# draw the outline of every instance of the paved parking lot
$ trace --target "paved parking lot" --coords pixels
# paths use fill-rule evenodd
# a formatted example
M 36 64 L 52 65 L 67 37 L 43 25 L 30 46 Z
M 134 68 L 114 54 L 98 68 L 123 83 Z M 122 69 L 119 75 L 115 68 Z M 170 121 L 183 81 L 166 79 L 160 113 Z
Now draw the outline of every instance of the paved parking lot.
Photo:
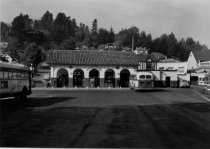
M 152 92 L 135 92 L 128 90 L 39 90 L 35 90 L 27 102 L 20 102 L 12 99 L 0 101 L 1 120 L 0 129 L 0 147 L 87 147 L 93 147 L 97 148 L 102 147 L 123 147 L 127 148 L 132 147 L 141 147 L 145 148 L 154 147 L 163 148 L 161 147 L 173 148 L 210 148 L 210 103 L 202 97 L 193 89 L 165 89 Z

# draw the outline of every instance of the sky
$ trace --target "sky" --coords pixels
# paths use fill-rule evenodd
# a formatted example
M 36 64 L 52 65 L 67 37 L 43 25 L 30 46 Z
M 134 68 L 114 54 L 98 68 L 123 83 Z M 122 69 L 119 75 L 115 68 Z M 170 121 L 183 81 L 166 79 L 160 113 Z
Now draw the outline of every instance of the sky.
M 29 15 L 31 19 L 40 19 L 43 14 L 47 11 L 50 11 L 53 15 L 54 19 L 58 12 L 64 12 L 68 16 L 75 18 L 78 24 L 81 22 L 84 23 L 90 27 L 94 18 L 98 19 L 98 27 L 108 29 L 112 26 L 115 32 L 117 33 L 123 28 L 128 28 L 134 25 L 138 27 L 140 31 L 144 31 L 151 34 L 153 38 L 157 37 L 165 33 L 170 34 L 172 31 L 178 39 L 190 37 L 199 42 L 206 45 L 210 48 L 210 0 L 0 0 L 1 10 L 0 19 L 7 23 L 11 23 L 13 19 L 21 13 Z

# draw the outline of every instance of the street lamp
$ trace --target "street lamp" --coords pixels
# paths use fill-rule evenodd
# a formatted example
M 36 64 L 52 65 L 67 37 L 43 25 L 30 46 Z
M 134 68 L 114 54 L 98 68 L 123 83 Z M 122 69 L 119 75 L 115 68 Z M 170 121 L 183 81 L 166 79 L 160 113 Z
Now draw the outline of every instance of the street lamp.
M 32 62 L 29 67 L 31 74 L 32 79 L 33 78 L 33 74 L 34 68 Z
M 30 80 L 29 78 L 30 89 L 30 91 L 32 86 L 32 82 L 33 74 L 32 76 L 34 69 L 33 64 L 30 64 L 29 68 L 30 72 L 29 71 Z

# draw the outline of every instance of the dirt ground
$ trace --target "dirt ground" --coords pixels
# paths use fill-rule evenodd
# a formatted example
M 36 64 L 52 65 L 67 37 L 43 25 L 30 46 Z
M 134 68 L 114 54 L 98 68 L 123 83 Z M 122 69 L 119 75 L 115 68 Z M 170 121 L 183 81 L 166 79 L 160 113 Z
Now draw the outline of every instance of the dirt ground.
M 210 103 L 203 98 L 192 89 L 166 89 L 158 92 L 134 92 L 127 90 L 93 90 L 81 91 L 83 90 L 73 91 L 33 91 L 27 102 L 12 100 L 14 99 L 0 100 L 0 147 L 57 147 L 59 148 L 64 147 L 106 148 L 104 147 L 115 148 L 119 147 L 128 148 L 134 147 L 143 148 L 210 148 Z

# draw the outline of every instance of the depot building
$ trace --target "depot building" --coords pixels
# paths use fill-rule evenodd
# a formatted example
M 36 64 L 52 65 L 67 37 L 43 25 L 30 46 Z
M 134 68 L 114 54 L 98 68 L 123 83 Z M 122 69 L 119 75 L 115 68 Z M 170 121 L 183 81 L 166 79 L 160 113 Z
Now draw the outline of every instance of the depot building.
M 50 74 L 51 82 L 52 86 L 57 87 L 129 87 L 129 81 L 130 75 L 135 75 L 140 67 L 145 70 L 149 67 L 146 63 L 148 59 L 151 65 L 156 68 L 156 62 L 155 57 L 151 57 L 148 55 L 137 55 L 132 52 L 110 51 L 102 51 L 80 50 L 50 50 L 47 56 L 47 63 L 51 66 Z

